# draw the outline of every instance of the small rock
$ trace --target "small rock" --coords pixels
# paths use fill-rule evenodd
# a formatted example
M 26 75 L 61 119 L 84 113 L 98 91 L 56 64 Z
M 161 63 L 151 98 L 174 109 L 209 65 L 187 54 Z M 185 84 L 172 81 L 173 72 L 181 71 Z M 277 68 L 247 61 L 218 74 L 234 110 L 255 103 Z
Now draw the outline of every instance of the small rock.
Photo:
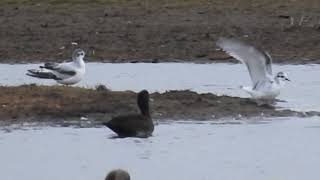
M 187 35 L 185 34 L 180 34 L 178 35 L 174 38 L 178 41 L 183 41 L 187 40 Z
M 207 12 L 203 11 L 200 11 L 196 13 L 200 14 L 205 14 Z
M 199 58 L 203 58 L 207 56 L 207 54 L 203 53 L 198 53 L 200 54 L 196 54 L 195 57 Z
M 109 90 L 105 85 L 99 84 L 101 85 L 98 85 L 94 88 L 98 91 L 109 91 Z
M 46 23 L 39 25 L 43 28 L 47 28 L 48 26 L 48 24 Z
M 159 59 L 154 59 L 150 62 L 153 63 L 159 63 Z
M 89 119 L 86 117 L 80 117 L 80 120 L 83 121 L 87 121 Z
M 240 114 L 239 113 L 235 119 L 237 120 L 241 120 L 242 119 L 242 115 Z
M 289 19 L 290 17 L 291 16 L 285 15 L 279 15 L 278 18 Z

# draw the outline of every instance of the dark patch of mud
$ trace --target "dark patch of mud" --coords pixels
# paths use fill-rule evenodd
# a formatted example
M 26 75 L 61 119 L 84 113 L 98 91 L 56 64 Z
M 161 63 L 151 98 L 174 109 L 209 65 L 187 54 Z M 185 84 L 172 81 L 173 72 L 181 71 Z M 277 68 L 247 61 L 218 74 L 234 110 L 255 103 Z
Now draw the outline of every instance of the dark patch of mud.
M 0 21 L 1 25 L 0 36 L 0 62 L 13 63 L 20 63 L 44 61 L 52 61 L 69 59 L 72 49 L 79 47 L 84 48 L 87 53 L 87 61 L 127 62 L 136 61 L 155 62 L 178 61 L 180 60 L 195 62 L 230 61 L 230 57 L 215 48 L 215 42 L 220 36 L 237 37 L 267 49 L 274 58 L 275 62 L 296 63 L 319 63 L 320 55 L 320 1 L 316 0 L 293 1 L 285 0 L 268 0 L 260 1 L 244 0 L 238 1 L 212 0 L 173 0 L 169 1 L 157 0 L 123 0 L 119 1 L 109 0 L 72 0 L 68 1 L 56 0 L 2 0 L 0 4 Z M 79 45 L 70 45 L 74 41 Z
M 46 86 L 24 85 L 16 87 L 0 87 L 0 116 L 1 122 L 17 123 L 22 122 L 59 122 L 63 123 L 65 121 L 80 123 L 90 119 L 93 124 L 108 120 L 112 117 L 118 115 L 138 112 L 136 101 L 136 93 L 129 91 L 118 92 L 109 90 L 101 86 L 96 89 L 89 89 L 73 87 L 57 86 Z M 320 115 L 316 112 L 309 112 L 305 113 L 288 110 L 278 110 L 271 106 L 257 106 L 257 104 L 249 99 L 243 98 L 223 96 L 217 96 L 213 94 L 199 94 L 189 91 L 171 91 L 163 93 L 151 93 L 151 105 L 152 117 L 155 119 L 175 119 L 179 120 L 183 119 L 204 120 L 212 120 L 222 118 L 236 118 L 240 119 L 252 117 L 276 117 L 303 116 Z

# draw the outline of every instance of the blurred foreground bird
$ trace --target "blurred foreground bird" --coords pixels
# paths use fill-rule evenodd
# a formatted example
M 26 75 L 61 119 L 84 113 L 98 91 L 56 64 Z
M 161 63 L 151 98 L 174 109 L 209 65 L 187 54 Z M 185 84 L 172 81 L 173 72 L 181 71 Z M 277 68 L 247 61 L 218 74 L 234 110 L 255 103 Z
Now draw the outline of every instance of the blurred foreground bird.
M 106 180 L 130 180 L 130 176 L 128 172 L 124 170 L 120 169 L 115 169 L 117 170 L 113 170 L 109 172 L 105 179 Z

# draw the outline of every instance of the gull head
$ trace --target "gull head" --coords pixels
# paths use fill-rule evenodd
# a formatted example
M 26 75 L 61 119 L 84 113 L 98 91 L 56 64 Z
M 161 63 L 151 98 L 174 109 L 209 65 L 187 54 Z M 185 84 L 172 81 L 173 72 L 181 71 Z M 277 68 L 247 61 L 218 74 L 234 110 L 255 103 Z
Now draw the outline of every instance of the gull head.
M 74 51 L 72 57 L 73 60 L 82 60 L 84 58 L 85 54 L 85 52 L 81 49 L 77 49 L 75 50 Z
M 288 79 L 288 74 L 284 72 L 278 72 L 275 78 L 277 81 L 277 82 L 281 83 L 280 82 L 290 81 L 289 77 Z

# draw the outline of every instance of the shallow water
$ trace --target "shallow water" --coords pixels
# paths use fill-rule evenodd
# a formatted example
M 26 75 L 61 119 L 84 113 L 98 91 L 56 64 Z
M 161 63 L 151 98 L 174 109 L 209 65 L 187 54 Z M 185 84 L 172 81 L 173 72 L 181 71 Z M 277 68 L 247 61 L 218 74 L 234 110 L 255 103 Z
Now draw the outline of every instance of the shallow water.
M 153 138 L 145 139 L 130 138 L 120 139 L 112 139 L 114 134 L 106 128 L 101 128 L 39 127 L 26 127 L 14 130 L 10 127 L 2 128 L 7 130 L 0 130 L 0 159 L 1 179 L 10 180 L 24 179 L 43 180 L 68 180 L 72 179 L 83 180 L 102 180 L 108 170 L 121 167 L 128 170 L 132 174 L 132 179 L 147 180 L 165 179 L 170 180 L 210 180 L 214 179 L 233 180 L 271 180 L 275 179 L 288 180 L 315 179 L 319 178 L 320 150 L 319 138 L 320 134 L 320 120 L 316 118 L 300 119 L 282 119 L 259 121 L 255 120 L 249 121 L 189 122 L 174 122 L 162 123 L 156 127 Z
M 242 85 L 251 85 L 249 75 L 244 65 L 240 64 L 198 64 L 176 63 L 166 63 L 152 64 L 140 63 L 134 64 L 130 63 L 120 64 L 98 63 L 87 63 L 87 73 L 84 79 L 78 86 L 87 87 L 93 87 L 98 84 L 103 84 L 114 90 L 128 90 L 139 91 L 142 89 L 147 89 L 150 91 L 159 91 L 188 89 L 199 92 L 209 92 L 234 96 L 250 97 L 238 88 Z M 288 101 L 279 103 L 278 106 L 289 108 L 296 110 L 301 110 L 310 111 L 308 110 L 320 111 L 320 80 L 319 75 L 320 69 L 320 65 L 273 65 L 274 72 L 284 71 L 289 74 L 291 81 L 283 90 L 278 99 Z M 40 64 L 14 65 L 0 64 L 0 82 L 4 85 L 16 85 L 34 83 L 52 85 L 57 84 L 49 80 L 37 79 L 25 76 L 26 69 L 35 68 Z

